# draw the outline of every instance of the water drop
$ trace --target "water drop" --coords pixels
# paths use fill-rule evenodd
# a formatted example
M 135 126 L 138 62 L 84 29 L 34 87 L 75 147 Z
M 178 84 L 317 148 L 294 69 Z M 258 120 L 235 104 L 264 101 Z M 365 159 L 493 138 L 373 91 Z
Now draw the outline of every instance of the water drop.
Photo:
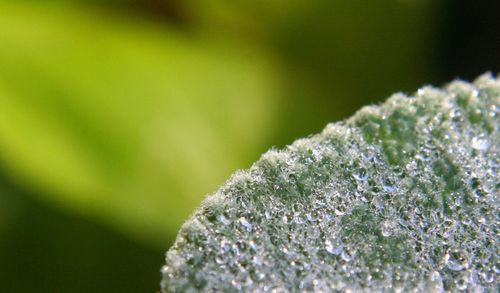
M 346 248 L 342 250 L 341 254 L 341 258 L 345 261 L 348 262 L 354 259 L 355 255 L 356 255 L 356 251 L 354 248 L 350 247 L 346 247 Z
M 419 153 L 415 155 L 415 159 L 419 160 L 420 161 L 425 162 L 430 160 L 430 158 L 427 154 L 423 153 Z
M 344 215 L 345 213 L 345 208 L 341 206 L 340 206 L 334 210 L 335 215 L 340 216 Z
M 246 231 L 250 232 L 252 230 L 253 226 L 245 217 L 240 217 L 239 220 L 240 224 L 246 229 Z
M 392 235 L 393 233 L 394 228 L 394 224 L 390 221 L 383 221 L 381 224 L 381 232 L 382 236 L 387 237 Z
M 234 278 L 231 282 L 231 283 L 239 292 L 242 288 L 242 287 L 240 283 L 235 279 Z
M 304 224 L 304 220 L 303 219 L 299 213 L 295 214 L 294 214 L 293 218 L 293 222 L 298 225 L 300 225 Z
M 234 246 L 234 250 L 239 253 L 240 252 L 246 251 L 247 247 L 247 243 L 246 242 L 242 240 L 238 240 L 235 244 Z
M 467 258 L 465 253 L 459 250 L 453 250 L 451 251 L 446 253 L 445 256 L 445 262 L 447 266 L 450 270 L 456 271 L 460 271 L 468 267 L 468 263 Z
M 462 115 L 460 111 L 461 110 L 455 109 L 453 109 L 450 113 L 450 117 L 453 118 L 460 118 Z
M 495 117 L 496 117 L 498 110 L 499 107 L 495 105 L 492 105 L 490 108 L 490 110 L 488 114 L 489 114 L 489 116 L 494 118 Z
M 364 182 L 365 181 L 368 179 L 368 175 L 365 169 L 359 169 L 361 170 L 357 170 L 357 172 L 353 173 L 353 176 L 356 180 Z
M 389 193 L 393 193 L 396 189 L 393 185 L 388 184 L 384 184 L 383 187 L 384 191 Z
M 220 214 L 218 218 L 219 222 L 220 222 L 224 225 L 229 225 L 231 223 L 222 213 L 221 216 Z
M 465 274 L 462 275 L 462 276 L 455 281 L 456 287 L 459 290 L 463 290 L 467 289 L 469 283 Z
M 225 258 L 221 255 L 217 255 L 215 259 L 216 263 L 220 265 L 224 264 L 225 262 Z
M 170 270 L 171 269 L 167 266 L 163 266 L 161 269 L 161 273 L 163 274 L 167 274 Z
M 224 240 L 223 239 L 220 243 L 220 253 L 224 254 L 229 252 L 230 250 L 231 252 L 231 245 L 228 241 Z
M 325 248 L 327 252 L 333 255 L 339 255 L 342 251 L 344 247 L 343 243 L 340 241 L 336 239 L 332 240 L 329 239 L 325 240 Z
M 251 240 L 251 242 L 250 240 L 248 244 L 249 248 L 253 251 L 256 251 L 257 250 L 257 246 L 255 242 L 256 241 Z
M 261 272 L 260 272 L 256 274 L 257 279 L 260 281 L 264 280 L 265 278 L 265 274 Z
M 481 274 L 482 277 L 486 283 L 491 283 L 495 280 L 495 276 L 493 272 L 494 271 L 488 270 L 484 270 Z
M 435 271 L 431 273 L 429 277 L 428 288 L 429 289 L 428 292 L 444 292 L 442 276 L 441 275 L 438 271 Z
M 299 203 L 295 203 L 294 205 L 293 203 L 293 211 L 296 212 L 302 212 L 304 209 L 303 205 Z
M 263 261 L 261 257 L 256 255 L 255 254 L 252 258 L 252 263 L 256 266 L 261 266 L 263 263 Z M 262 278 L 263 280 L 264 275 Z
M 471 142 L 471 147 L 477 150 L 481 151 L 485 151 L 490 147 L 490 143 L 488 139 L 486 137 L 482 136 L 477 136 L 473 138 Z

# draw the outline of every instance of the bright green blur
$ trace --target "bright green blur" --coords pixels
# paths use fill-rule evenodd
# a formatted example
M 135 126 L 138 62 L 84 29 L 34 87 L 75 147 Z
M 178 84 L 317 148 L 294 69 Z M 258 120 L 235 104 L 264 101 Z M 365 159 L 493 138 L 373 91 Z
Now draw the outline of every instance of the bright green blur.
M 272 131 L 276 102 L 270 71 L 262 58 L 257 60 L 251 54 L 247 56 L 227 46 L 191 40 L 167 28 L 156 27 L 143 22 L 129 23 L 117 17 L 99 20 L 84 10 L 70 15 L 71 10 L 59 11 L 33 5 L 28 7 L 3 5 L 2 10 L 11 12 L 0 20 L 0 134 L 2 159 L 23 182 L 41 190 L 37 194 L 63 206 L 110 223 L 134 237 L 139 237 L 159 246 L 173 235 L 183 220 L 206 193 L 211 191 L 237 168 L 245 166 Z

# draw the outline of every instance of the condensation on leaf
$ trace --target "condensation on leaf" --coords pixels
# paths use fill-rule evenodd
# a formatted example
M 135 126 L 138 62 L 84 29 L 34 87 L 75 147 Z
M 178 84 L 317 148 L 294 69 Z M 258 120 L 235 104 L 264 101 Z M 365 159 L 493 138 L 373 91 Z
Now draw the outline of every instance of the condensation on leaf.
M 456 81 L 441 89 L 430 87 L 421 88 L 413 98 L 398 93 L 382 105 L 366 107 L 346 121 L 328 125 L 322 133 L 296 142 L 280 151 L 271 150 L 248 170 L 232 177 L 216 194 L 226 208 L 211 221 L 200 208 L 181 230 L 175 245 L 168 251 L 163 271 L 162 292 L 234 292 L 325 292 L 348 291 L 442 292 L 463 290 L 493 292 L 499 292 L 500 264 L 500 207 L 499 192 L 500 142 L 498 112 L 500 97 L 500 79 L 485 74 L 472 83 Z

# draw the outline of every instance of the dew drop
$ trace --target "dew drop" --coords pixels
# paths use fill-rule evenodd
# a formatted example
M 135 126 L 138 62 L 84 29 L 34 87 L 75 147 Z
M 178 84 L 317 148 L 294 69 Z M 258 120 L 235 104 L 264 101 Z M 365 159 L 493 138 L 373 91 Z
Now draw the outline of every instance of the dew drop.
M 450 270 L 456 271 L 460 271 L 468 267 L 468 262 L 465 253 L 459 250 L 454 250 L 447 253 L 446 252 L 445 258 L 445 262 L 447 266 Z
M 242 288 L 241 284 L 235 279 L 234 278 L 231 282 L 231 283 L 237 290 L 241 290 Z
M 246 231 L 250 232 L 252 230 L 253 226 L 245 217 L 240 217 L 239 220 L 240 224 L 246 229 Z
M 385 184 L 383 186 L 384 191 L 389 193 L 393 193 L 396 189 L 393 185 Z
M 229 225 L 231 223 L 222 213 L 221 216 L 220 214 L 218 218 L 219 222 L 220 222 L 224 225 Z
M 333 255 L 339 255 L 342 251 L 344 247 L 343 243 L 340 241 L 335 239 L 333 240 L 328 239 L 326 240 L 325 241 L 325 248 L 327 252 Z
M 382 236 L 387 237 L 391 236 L 393 233 L 394 226 L 392 222 L 388 221 L 383 221 L 381 225 L 381 232 Z
M 415 159 L 419 160 L 420 161 L 425 162 L 430 160 L 430 157 L 427 155 L 423 153 L 420 153 L 415 155 Z
M 256 241 L 251 240 L 251 242 L 250 240 L 248 244 L 249 248 L 253 251 L 256 251 L 257 250 L 257 246 L 255 242 Z
M 490 143 L 488 139 L 486 137 L 482 136 L 477 136 L 473 138 L 471 142 L 471 147 L 477 150 L 481 151 L 485 151 L 490 147 Z
M 357 170 L 357 172 L 352 175 L 356 180 L 364 182 L 365 181 L 368 179 L 368 175 L 365 169 L 359 169 L 361 170 Z
M 344 212 L 343 212 L 339 209 L 335 209 L 334 212 L 337 216 L 341 216 L 345 214 Z
M 354 248 L 350 247 L 346 247 L 346 248 L 342 250 L 341 255 L 340 255 L 343 260 L 347 262 L 353 260 L 356 254 L 356 250 Z
M 224 264 L 225 262 L 225 258 L 223 256 L 219 255 L 217 255 L 215 259 L 216 263 L 220 265 Z
M 428 288 L 429 289 L 428 292 L 444 292 L 442 276 L 441 275 L 438 271 L 435 271 L 431 273 L 429 277 Z
M 468 283 L 467 276 L 466 278 L 465 274 L 464 274 L 455 281 L 456 287 L 459 290 L 463 290 L 467 289 L 468 285 L 469 281 Z
M 231 245 L 228 241 L 224 240 L 223 239 L 220 243 L 220 251 L 222 254 L 229 253 L 227 252 L 231 251 Z
M 490 110 L 488 114 L 489 114 L 489 116 L 494 118 L 495 117 L 496 117 L 498 110 L 498 106 L 494 105 L 493 104 L 490 108 Z
M 492 283 L 495 279 L 494 273 L 490 270 L 486 270 L 481 273 L 481 275 L 482 277 L 486 283 Z
M 304 220 L 303 219 L 300 215 L 301 214 L 294 214 L 293 218 L 293 222 L 298 225 L 300 225 L 304 224 Z
M 161 273 L 163 274 L 167 274 L 170 270 L 168 266 L 163 266 L 161 269 Z
M 290 216 L 285 214 L 285 215 L 282 216 L 282 220 L 284 224 L 289 224 L 290 220 L 291 220 Z
M 453 118 L 460 118 L 462 115 L 460 111 L 461 110 L 455 109 L 453 109 L 450 113 L 450 117 Z
M 259 281 L 261 281 L 265 279 L 265 274 L 261 272 L 258 272 L 256 276 Z

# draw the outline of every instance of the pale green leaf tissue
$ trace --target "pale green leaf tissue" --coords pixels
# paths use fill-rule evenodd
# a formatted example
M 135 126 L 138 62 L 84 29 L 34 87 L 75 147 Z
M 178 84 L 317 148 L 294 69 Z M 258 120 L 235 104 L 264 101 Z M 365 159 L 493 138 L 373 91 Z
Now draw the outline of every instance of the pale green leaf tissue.
M 466 290 L 477 292 L 499 292 L 499 254 L 500 202 L 499 197 L 500 137 L 499 132 L 500 80 L 487 74 L 470 83 L 456 80 L 442 88 L 424 87 L 412 96 L 396 93 L 382 105 L 365 107 L 348 120 L 328 125 L 322 133 L 297 141 L 282 150 L 270 150 L 248 170 L 238 172 L 214 194 L 207 198 L 180 230 L 176 242 L 167 253 L 162 282 L 162 292 L 349 292 L 370 291 L 405 292 L 434 292 Z

